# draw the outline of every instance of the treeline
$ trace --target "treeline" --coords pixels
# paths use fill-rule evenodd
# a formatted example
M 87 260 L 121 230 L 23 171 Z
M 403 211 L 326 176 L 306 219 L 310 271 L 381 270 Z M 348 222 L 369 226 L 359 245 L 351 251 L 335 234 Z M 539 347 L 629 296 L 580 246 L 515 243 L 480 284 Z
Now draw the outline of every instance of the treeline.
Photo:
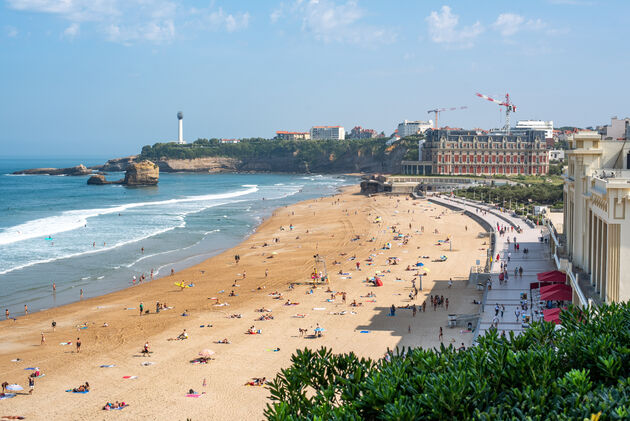
M 140 155 L 140 159 L 158 160 L 167 158 L 174 159 L 191 159 L 207 157 L 229 157 L 241 159 L 256 159 L 289 157 L 307 163 L 322 159 L 332 161 L 348 154 L 353 155 L 370 156 L 377 159 L 384 157 L 387 148 L 386 139 L 381 138 L 365 139 L 335 140 L 308 140 L 304 141 L 284 140 L 271 140 L 259 138 L 243 139 L 238 143 L 224 143 L 217 139 L 199 139 L 190 144 L 181 145 L 176 143 L 157 143 L 152 146 L 148 145 L 143 147 Z
M 495 329 L 478 338 L 477 346 L 463 350 L 441 345 L 440 349 L 402 349 L 380 360 L 358 357 L 354 354 L 334 354 L 328 349 L 297 351 L 291 358 L 291 365 L 281 371 L 269 386 L 272 403 L 265 410 L 267 420 L 547 420 L 630 420 L 630 303 L 621 303 L 583 310 L 572 308 L 561 313 L 562 329 L 549 322 L 536 322 L 516 337 L 511 331 L 507 338 L 502 338 Z
M 488 186 L 477 186 L 457 191 L 456 194 L 470 199 L 484 200 L 507 205 L 511 201 L 513 207 L 526 205 L 544 205 L 561 208 L 563 203 L 563 184 L 540 183 L 527 185 L 520 184 L 516 185 Z

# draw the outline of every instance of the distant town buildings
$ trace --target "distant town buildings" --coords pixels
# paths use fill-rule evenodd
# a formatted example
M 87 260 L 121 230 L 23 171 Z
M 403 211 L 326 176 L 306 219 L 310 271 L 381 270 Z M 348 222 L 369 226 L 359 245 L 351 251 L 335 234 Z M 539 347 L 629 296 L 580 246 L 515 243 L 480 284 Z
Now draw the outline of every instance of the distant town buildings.
M 545 139 L 552 139 L 554 134 L 553 121 L 533 120 L 518 120 L 515 127 L 517 129 L 524 129 L 541 130 L 545 132 Z
M 240 143 L 240 139 L 220 139 L 219 142 L 223 144 L 233 144 Z
M 549 150 L 548 153 L 549 157 L 549 161 L 560 161 L 564 160 L 565 156 L 565 151 L 563 150 Z
M 311 136 L 309 132 L 299 132 L 281 131 L 277 131 L 276 134 L 276 139 L 283 140 L 307 140 L 311 139 Z
M 549 163 L 545 140 L 545 132 L 535 130 L 524 130 L 509 134 L 488 134 L 472 130 L 449 130 L 440 129 L 427 131 L 424 143 L 420 145 L 419 161 L 402 161 L 403 174 L 470 175 L 543 175 L 548 173 Z
M 397 136 L 404 137 L 412 135 L 421 134 L 428 130 L 432 128 L 433 124 L 432 120 L 426 121 L 413 121 L 405 120 L 399 124 L 397 130 Z
M 601 300 L 608 303 L 630 300 L 630 235 L 630 144 L 613 139 L 603 140 L 597 132 L 578 132 L 570 141 L 570 149 L 566 153 L 568 163 L 567 172 L 564 176 L 564 231 L 566 235 L 566 253 L 573 266 L 582 269 L 588 276 L 587 280 L 594 289 Z
M 615 116 L 616 117 L 612 117 L 610 125 L 606 125 L 598 128 L 599 133 L 607 140 L 624 140 L 630 138 L 630 118 L 619 119 Z
M 360 126 L 356 126 L 348 133 L 347 137 L 350 139 L 360 139 L 375 138 L 379 136 L 379 135 L 375 130 L 371 129 L 364 129 Z
M 345 139 L 345 132 L 344 127 L 340 126 L 313 126 L 310 131 L 310 137 L 315 140 L 322 139 L 332 139 L 341 140 Z

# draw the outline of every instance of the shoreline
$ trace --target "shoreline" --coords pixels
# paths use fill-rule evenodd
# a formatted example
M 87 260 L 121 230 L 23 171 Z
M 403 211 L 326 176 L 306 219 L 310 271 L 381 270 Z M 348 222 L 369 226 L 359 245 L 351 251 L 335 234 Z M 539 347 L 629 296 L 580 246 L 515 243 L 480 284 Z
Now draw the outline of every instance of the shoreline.
M 232 234 L 227 239 L 224 230 L 213 230 L 199 240 L 189 245 L 146 255 L 121 268 L 124 273 L 112 272 L 112 266 L 103 266 L 99 272 L 91 271 L 68 279 L 73 280 L 66 282 L 52 278 L 48 284 L 38 286 L 27 295 L 25 290 L 16 289 L 16 298 L 8 299 L 1 309 L 9 308 L 12 318 L 21 318 L 25 316 L 22 306 L 28 303 L 29 315 L 112 293 L 134 287 L 131 282 L 132 274 L 139 278 L 142 272 L 149 283 L 167 276 L 173 266 L 178 272 L 199 264 L 242 243 L 255 233 L 262 222 L 272 216 L 277 210 L 286 206 L 285 197 L 277 199 L 281 202 L 264 208 L 251 216 L 251 225 L 245 232 Z M 19 274 L 17 280 L 41 271 L 40 265 L 45 268 L 55 264 L 64 265 L 76 265 L 82 262 L 75 260 L 88 258 L 94 261 L 104 252 L 109 254 L 103 255 L 107 258 L 113 253 L 118 253 L 122 250 L 131 251 L 135 244 L 138 250 L 146 241 L 155 241 L 155 236 L 161 236 L 162 232 L 110 247 L 106 250 L 89 250 L 63 257 L 56 257 L 49 261 L 30 263 L 20 269 L 13 269 L 9 272 L 28 270 L 22 274 Z M 156 270 L 154 280 L 150 281 L 150 270 L 146 268 L 127 268 L 141 260 L 151 262 L 152 267 Z M 318 198 L 339 194 L 339 189 L 350 185 L 342 185 L 321 193 Z M 293 199 L 288 205 L 311 199 L 312 195 L 308 192 L 305 198 Z M 85 289 L 85 299 L 79 296 L 79 289 Z M 54 281 L 57 285 L 57 292 L 53 294 L 52 287 Z M 215 248 L 216 240 L 216 235 L 221 246 Z M 189 248 L 193 250 L 188 254 L 181 251 Z M 162 261 L 159 255 L 166 254 L 166 259 Z M 168 241 L 163 238 L 156 241 Z M 121 269 L 119 264 L 114 269 Z M 4 312 L 0 317 L 4 320 Z M 341 174 L 339 178 L 344 178 Z M 86 280 L 85 275 L 89 275 Z M 30 294 L 34 294 L 34 299 Z
M 358 186 L 349 186 L 341 194 L 308 200 L 277 209 L 243 242 L 195 266 L 142 285 L 22 317 L 15 322 L 0 322 L 0 370 L 10 382 L 24 383 L 25 366 L 40 367 L 47 376 L 39 380 L 34 396 L 20 396 L 3 402 L 6 411 L 25 416 L 59 416 L 71 419 L 99 419 L 103 402 L 122 399 L 132 405 L 119 414 L 126 419 L 165 417 L 183 418 L 211 413 L 218 418 L 261 418 L 268 393 L 267 389 L 242 386 L 251 377 L 273 377 L 279 369 L 289 364 L 291 355 L 297 348 L 327 346 L 338 352 L 352 352 L 379 359 L 387 347 L 406 346 L 438 347 L 437 328 L 445 325 L 449 311 L 465 314 L 476 311 L 472 302 L 480 293 L 465 284 L 469 269 L 477 257 L 484 255 L 482 240 L 475 235 L 484 230 L 467 217 L 426 202 L 388 196 L 369 197 L 358 194 Z M 415 273 L 404 269 L 419 260 L 426 262 L 427 272 L 416 305 L 435 293 L 449 297 L 452 309 L 427 310 L 414 319 L 402 306 L 396 317 L 386 317 L 390 305 L 404 306 L 412 303 L 407 296 Z M 288 284 L 307 281 L 312 270 L 314 253 L 326 259 L 331 289 L 348 292 L 348 303 L 342 303 L 337 295 L 332 302 L 323 285 L 310 292 L 303 284 L 287 289 Z M 217 351 L 211 368 L 188 363 L 205 347 Z M 95 390 L 81 399 L 62 392 L 68 388 L 88 380 Z M 444 343 L 472 342 L 472 334 L 446 329 Z M 300 338 L 298 328 L 312 329 L 317 324 L 327 327 L 323 339 Z M 409 245 L 392 240 L 392 225 L 409 234 Z M 133 358 L 147 340 L 155 353 L 147 360 Z M 192 401 L 183 393 L 190 388 L 207 391 L 208 396 Z M 383 278 L 385 286 L 374 289 L 362 280 L 375 275 Z M 440 242 L 450 233 L 458 239 L 452 252 Z M 74 346 L 59 346 L 63 342 L 73 342 L 78 336 L 82 341 L 81 353 L 73 352 Z M 173 309 L 155 314 L 155 301 L 165 302 Z M 166 341 L 178 335 L 185 328 L 190 335 L 187 341 Z M 179 289 L 172 284 L 179 281 L 194 282 L 194 288 Z M 252 324 L 263 332 L 260 336 L 243 334 Z M 142 302 L 151 313 L 138 317 L 138 302 Z M 392 255 L 400 258 L 400 265 L 388 265 L 385 260 Z M 276 301 L 268 294 L 278 290 L 284 297 Z M 435 262 L 441 253 L 448 255 L 448 262 Z M 135 381 L 121 380 L 124 375 L 139 376 Z M 297 307 L 284 305 L 286 299 L 300 303 Z M 258 321 L 264 314 L 273 315 L 274 320 Z M 46 345 L 39 345 L 41 331 L 46 335 Z M 368 292 L 375 292 L 379 298 L 364 298 Z M 155 366 L 141 367 L 143 361 L 155 362 Z M 51 332 L 51 319 L 57 322 L 56 332 Z M 101 364 L 115 364 L 115 368 L 101 369 Z M 253 311 L 262 308 L 271 309 L 270 314 Z M 234 263 L 233 254 L 242 256 L 239 264 Z M 452 289 L 446 285 L 449 277 L 455 281 Z M 229 345 L 214 342 L 228 337 Z M 356 271 L 353 254 L 362 267 Z M 361 305 L 352 308 L 353 299 Z M 381 248 L 389 242 L 391 250 Z

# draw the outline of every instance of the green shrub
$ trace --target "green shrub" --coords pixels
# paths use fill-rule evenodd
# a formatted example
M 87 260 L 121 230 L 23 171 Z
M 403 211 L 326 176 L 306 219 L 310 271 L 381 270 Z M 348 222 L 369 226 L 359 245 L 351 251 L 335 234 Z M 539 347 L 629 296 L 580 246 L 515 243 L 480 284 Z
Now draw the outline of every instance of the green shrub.
M 561 313 L 562 329 L 556 330 L 553 323 L 537 322 L 519 336 L 502 339 L 495 330 L 478 339 L 477 345 L 464 351 L 457 351 L 452 346 L 429 350 L 419 349 L 404 349 L 388 354 L 389 358 L 376 361 L 358 357 L 354 354 L 335 354 L 324 348 L 317 351 L 306 349 L 293 355 L 291 366 L 282 370 L 270 384 L 272 404 L 268 405 L 264 415 L 270 420 L 461 420 L 465 419 L 488 420 L 582 420 L 586 419 L 613 420 L 630 420 L 630 308 L 628 303 L 603 305 L 595 311 L 573 308 Z

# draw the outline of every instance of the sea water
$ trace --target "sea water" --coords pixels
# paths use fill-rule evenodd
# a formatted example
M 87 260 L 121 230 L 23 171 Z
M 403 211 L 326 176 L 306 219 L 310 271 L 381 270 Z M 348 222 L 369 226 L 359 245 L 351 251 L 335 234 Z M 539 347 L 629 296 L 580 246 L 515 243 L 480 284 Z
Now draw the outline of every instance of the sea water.
M 308 199 L 334 194 L 340 186 L 356 183 L 356 178 L 338 175 L 229 174 L 161 173 L 158 186 L 144 187 L 126 187 L 119 185 L 89 186 L 86 176 L 13 175 L 12 171 L 36 167 L 68 167 L 81 162 L 87 165 L 97 165 L 104 160 L 16 160 L 2 159 L 0 163 L 0 310 L 8 308 L 13 316 L 22 314 L 24 304 L 35 311 L 79 300 L 83 289 L 83 299 L 130 287 L 133 277 L 150 276 L 151 270 L 156 278 L 195 264 L 236 245 L 255 230 L 256 226 L 277 208 Z M 109 173 L 106 178 L 113 180 L 123 178 L 125 173 Z M 52 292 L 53 281 L 56 285 L 56 293 Z

